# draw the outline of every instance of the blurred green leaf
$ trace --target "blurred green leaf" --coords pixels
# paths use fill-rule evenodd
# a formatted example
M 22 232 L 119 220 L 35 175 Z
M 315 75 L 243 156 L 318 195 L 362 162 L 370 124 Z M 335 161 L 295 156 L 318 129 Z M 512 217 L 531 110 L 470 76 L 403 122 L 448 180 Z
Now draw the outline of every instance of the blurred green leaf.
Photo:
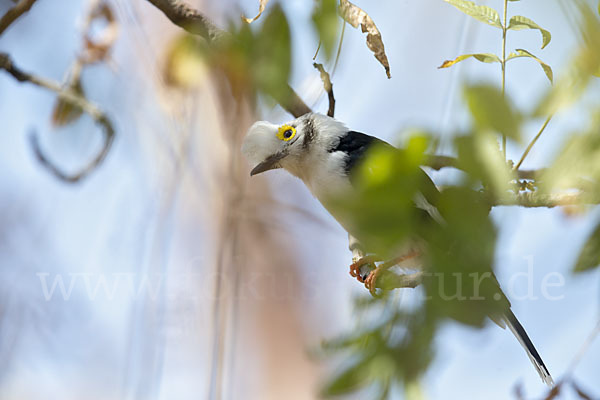
M 574 272 L 582 272 L 590 270 L 596 268 L 600 265 L 600 223 L 591 235 L 582 249 L 579 256 L 574 268 Z
M 579 100 L 585 93 L 593 76 L 600 71 L 600 31 L 600 19 L 595 14 L 589 5 L 578 1 L 579 11 L 579 45 L 575 50 L 575 54 L 568 57 L 571 61 L 566 71 L 555 83 L 552 89 L 543 97 L 536 109 L 535 116 L 541 116 L 550 115 L 569 107 Z
M 476 134 L 474 135 L 460 136 L 455 139 L 455 145 L 457 149 L 460 168 L 467 173 L 468 178 L 474 182 L 479 181 L 487 191 L 487 194 L 498 200 L 509 196 L 509 190 L 512 188 L 510 182 L 516 179 L 514 172 L 505 161 L 497 140 L 493 134 Z
M 480 130 L 492 130 L 503 134 L 510 138 L 520 141 L 520 125 L 522 118 L 520 114 L 512 106 L 502 94 L 500 90 L 490 85 L 475 85 L 465 87 L 464 94 L 467 104 L 470 110 L 476 126 Z
M 523 16 L 513 16 L 510 20 L 509 24 L 507 29 L 517 30 L 530 29 L 534 29 L 539 30 L 542 36 L 543 42 L 541 49 L 543 49 L 550 43 L 551 39 L 551 33 L 548 31 L 542 28 L 533 21 Z
M 337 4 L 335 0 L 320 0 L 312 16 L 312 20 L 326 54 L 327 59 L 330 59 L 335 48 L 336 38 L 338 33 L 339 21 L 340 21 L 337 10 Z
M 544 174 L 542 178 L 540 189 L 545 193 L 551 193 L 557 190 L 566 190 L 576 188 L 581 190 L 592 199 L 597 198 L 600 194 L 600 135 L 598 135 L 598 126 L 600 126 L 600 112 L 591 120 L 587 132 L 571 135 L 554 161 Z
M 488 63 L 501 62 L 500 58 L 497 55 L 489 53 L 479 53 L 475 54 L 468 54 L 459 56 L 453 60 L 447 60 L 438 68 L 440 69 L 444 68 L 448 68 L 462 61 L 472 57 L 476 59 L 481 62 Z
M 422 215 L 415 207 L 413 199 L 418 191 L 427 193 L 427 183 L 431 184 L 430 180 L 420 167 L 425 158 L 424 154 L 429 142 L 426 137 L 418 136 L 410 139 L 408 145 L 401 150 L 385 145 L 376 146 L 368 151 L 364 161 L 359 166 L 351 178 L 356 189 L 356 195 L 339 199 L 331 199 L 330 204 L 337 215 L 346 216 L 343 220 L 354 222 L 354 226 L 347 227 L 350 231 L 355 232 L 361 243 L 370 251 L 385 257 L 395 257 L 394 251 L 400 243 L 416 230 L 421 221 Z
M 427 247 L 425 262 L 426 270 L 432 275 L 424 282 L 428 298 L 427 307 L 439 315 L 453 319 L 462 323 L 482 328 L 488 315 L 498 315 L 509 305 L 493 274 L 493 266 L 496 237 L 496 230 L 489 217 L 489 208 L 480 193 L 467 188 L 453 187 L 442 191 L 438 207 L 447 223 L 432 230 L 426 239 Z
M 363 387 L 370 383 L 368 380 L 369 376 L 367 371 L 371 359 L 366 358 L 345 369 L 329 382 L 326 385 L 321 392 L 323 396 L 337 396 L 350 393 Z
M 510 53 L 508 57 L 507 56 L 507 61 L 515 58 L 528 57 L 533 59 L 539 63 L 550 82 L 553 83 L 554 78 L 553 75 L 553 71 L 551 67 L 545 63 L 540 59 L 531 53 L 526 50 L 522 49 L 516 49 L 516 53 Z
M 500 28 L 502 28 L 502 26 L 498 12 L 490 7 L 477 5 L 473 2 L 465 0 L 443 0 L 452 5 L 464 13 L 480 21 L 493 26 Z
M 166 56 L 166 61 L 163 74 L 166 83 L 184 89 L 188 89 L 196 87 L 206 80 L 207 76 L 206 57 L 206 51 L 203 47 L 204 44 L 198 38 L 188 34 L 183 34 L 175 38 L 169 45 Z
M 275 4 L 264 19 L 260 30 L 256 36 L 254 48 L 252 64 L 254 77 L 257 84 L 260 89 L 275 98 L 280 98 L 282 94 L 285 94 L 291 69 L 291 52 L 290 43 L 291 37 L 288 22 L 284 12 L 279 4 Z

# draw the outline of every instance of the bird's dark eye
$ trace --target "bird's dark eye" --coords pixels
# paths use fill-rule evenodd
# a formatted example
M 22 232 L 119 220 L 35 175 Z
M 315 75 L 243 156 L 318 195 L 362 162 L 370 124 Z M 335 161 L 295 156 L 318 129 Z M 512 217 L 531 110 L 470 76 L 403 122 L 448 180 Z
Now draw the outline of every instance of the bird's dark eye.
M 285 131 L 283 135 L 285 139 L 290 139 L 292 137 L 293 133 L 294 132 L 290 129 L 289 129 Z

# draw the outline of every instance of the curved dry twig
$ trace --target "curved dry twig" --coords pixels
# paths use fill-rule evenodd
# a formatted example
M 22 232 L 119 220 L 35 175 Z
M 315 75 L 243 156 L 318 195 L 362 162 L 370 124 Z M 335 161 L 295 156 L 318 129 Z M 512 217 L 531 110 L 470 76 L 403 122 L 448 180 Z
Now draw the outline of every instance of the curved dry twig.
M 29 11 L 36 1 L 37 0 L 21 0 L 12 8 L 5 13 L 0 20 L 0 35 L 17 19 L 23 14 Z
M 14 65 L 9 55 L 5 53 L 0 53 L 0 69 L 4 69 L 19 82 L 28 82 L 40 87 L 50 90 L 58 94 L 59 99 L 69 103 L 74 107 L 78 108 L 90 115 L 94 120 L 98 124 L 102 127 L 105 139 L 102 149 L 92 161 L 78 172 L 73 174 L 66 173 L 52 163 L 42 152 L 37 139 L 37 136 L 33 135 L 30 138 L 34 153 L 43 166 L 60 179 L 67 182 L 77 182 L 91 173 L 104 159 L 108 153 L 114 139 L 115 131 L 108 117 L 94 104 L 90 102 L 78 93 L 70 88 L 63 89 L 59 83 L 27 73 Z
M 30 142 L 35 155 L 39 162 L 54 175 L 59 179 L 67 182 L 74 183 L 79 181 L 86 177 L 98 167 L 106 157 L 112 145 L 114 138 L 114 130 L 108 118 L 105 117 L 95 121 L 101 126 L 104 133 L 104 142 L 101 150 L 94 159 L 76 173 L 70 174 L 63 171 L 52 162 L 50 160 L 43 152 L 40 147 L 37 135 L 33 132 L 30 136 Z

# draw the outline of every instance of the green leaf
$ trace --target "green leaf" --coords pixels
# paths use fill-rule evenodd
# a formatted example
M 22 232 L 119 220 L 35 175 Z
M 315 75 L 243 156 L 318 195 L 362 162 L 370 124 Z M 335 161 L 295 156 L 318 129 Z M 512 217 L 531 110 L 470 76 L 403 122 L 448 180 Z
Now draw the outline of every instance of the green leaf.
M 473 2 L 465 0 L 443 0 L 452 5 L 464 13 L 480 21 L 490 25 L 498 28 L 502 28 L 502 26 L 498 12 L 490 7 L 477 5 Z
M 596 204 L 600 196 L 600 162 L 600 135 L 598 135 L 598 126 L 600 126 L 600 111 L 591 120 L 588 127 L 582 132 L 569 132 L 568 139 L 563 145 L 557 156 L 540 179 L 540 191 L 550 194 L 559 191 L 569 190 L 575 188 L 579 189 L 583 204 Z
M 474 134 L 476 135 L 460 136 L 455 139 L 455 145 L 457 150 L 459 163 L 461 170 L 465 171 L 472 180 L 476 181 L 480 181 L 487 190 L 488 194 L 496 199 L 500 199 L 509 197 L 509 190 L 512 189 L 510 182 L 516 178 L 514 172 L 505 161 L 496 136 L 491 134 Z
M 478 53 L 474 54 L 468 54 L 459 56 L 453 60 L 447 60 L 437 69 L 448 68 L 462 61 L 472 57 L 483 63 L 492 63 L 501 61 L 497 55 L 489 53 Z
M 463 92 L 472 116 L 477 127 L 480 131 L 491 130 L 501 133 L 516 140 L 520 140 L 520 128 L 521 116 L 506 99 L 498 88 L 488 85 L 477 85 L 473 86 L 467 86 Z
M 287 19 L 280 5 L 276 3 L 265 18 L 260 31 L 256 36 L 252 58 L 254 79 L 260 89 L 272 96 L 274 98 L 281 98 L 281 95 L 287 87 L 287 83 L 291 70 L 291 64 L 290 31 Z
M 539 63 L 550 82 L 553 83 L 553 72 L 552 68 L 537 57 L 528 51 L 523 49 L 516 49 L 516 53 L 510 53 L 508 57 L 507 56 L 507 61 L 515 58 L 528 57 L 533 59 Z
M 340 373 L 322 389 L 322 396 L 334 396 L 346 394 L 355 391 L 369 383 L 367 379 L 369 374 L 365 369 L 369 368 L 370 359 L 364 359 L 359 362 L 347 368 Z
M 510 20 L 509 24 L 507 29 L 516 30 L 530 29 L 534 29 L 539 30 L 542 35 L 543 42 L 542 49 L 543 49 L 550 43 L 551 39 L 551 33 L 548 31 L 542 28 L 533 21 L 532 20 L 522 16 L 513 16 Z
M 600 264 L 600 223 L 591 235 L 586 243 L 583 247 L 581 251 L 578 259 L 574 268 L 575 273 L 582 272 L 590 270 L 599 266 Z
M 198 40 L 197 38 L 186 33 L 175 38 L 170 44 L 166 56 L 166 61 L 163 73 L 166 84 L 182 89 L 187 89 L 196 88 L 206 80 L 207 76 L 207 50 L 203 47 L 204 43 Z
M 337 11 L 337 5 L 335 0 L 320 0 L 320 1 L 312 16 L 312 20 L 328 59 L 332 56 L 335 46 L 339 23 L 339 19 Z

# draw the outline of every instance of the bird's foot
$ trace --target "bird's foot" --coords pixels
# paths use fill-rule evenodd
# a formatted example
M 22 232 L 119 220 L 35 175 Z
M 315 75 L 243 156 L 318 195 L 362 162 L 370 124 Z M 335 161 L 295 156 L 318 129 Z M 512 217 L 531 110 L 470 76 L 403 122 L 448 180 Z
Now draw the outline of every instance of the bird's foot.
M 376 282 L 378 277 L 381 273 L 383 269 L 384 268 L 378 267 L 373 270 L 369 272 L 369 273 L 364 281 L 365 287 L 368 289 L 372 296 L 376 296 Z
M 372 271 L 376 269 L 375 263 L 382 260 L 376 256 L 371 255 L 369 256 L 364 256 L 359 259 L 354 261 L 350 266 L 350 275 L 356 278 L 359 282 L 364 283 L 365 279 Z M 367 270 L 367 272 L 364 271 Z
M 403 262 L 413 258 L 420 254 L 416 251 L 412 251 L 404 255 L 393 259 L 380 265 L 368 273 L 368 275 L 363 279 L 365 286 L 373 296 L 375 296 L 377 287 L 377 281 L 381 274 L 393 267 Z

